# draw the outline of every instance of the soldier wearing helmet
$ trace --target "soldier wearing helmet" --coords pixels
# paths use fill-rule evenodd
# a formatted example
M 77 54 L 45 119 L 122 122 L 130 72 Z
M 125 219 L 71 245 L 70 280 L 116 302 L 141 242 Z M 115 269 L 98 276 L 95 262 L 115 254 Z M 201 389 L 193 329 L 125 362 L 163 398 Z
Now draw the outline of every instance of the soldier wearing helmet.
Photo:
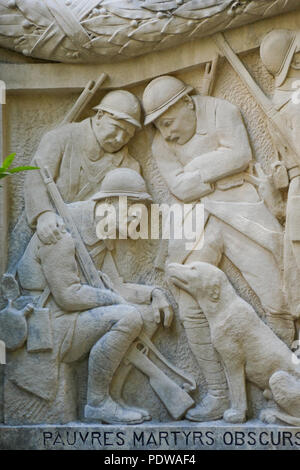
M 300 122 L 299 94 L 300 80 L 300 31 L 274 30 L 267 34 L 261 43 L 260 52 L 262 62 L 275 79 L 275 88 L 273 98 L 273 102 L 277 110 L 285 121 L 291 132 L 291 137 L 295 148 L 299 148 Z M 299 225 L 300 203 L 300 163 L 296 155 L 292 162 L 285 162 L 289 177 L 289 187 L 286 214 L 286 221 L 284 245 L 284 283 L 291 312 L 295 318 L 300 318 L 300 234 Z M 299 165 L 295 167 L 295 160 Z
M 129 155 L 127 145 L 137 129 L 141 128 L 141 109 L 138 99 L 130 92 L 123 90 L 116 90 L 106 94 L 99 104 L 93 109 L 97 112 L 94 117 L 86 119 L 81 122 L 68 124 L 59 127 L 49 132 L 43 137 L 36 153 L 39 167 L 48 166 L 65 202 L 72 202 L 76 200 L 85 200 L 97 191 L 103 178 L 108 171 L 120 167 L 128 167 L 140 172 L 139 163 Z M 61 222 L 54 211 L 45 186 L 38 172 L 34 175 L 28 176 L 25 182 L 25 209 L 29 225 L 37 230 L 38 237 L 45 243 L 55 243 L 60 237 Z
M 286 315 L 284 296 L 282 290 L 278 255 L 282 238 L 281 226 L 262 201 L 246 172 L 252 156 L 246 129 L 238 108 L 227 101 L 208 96 L 190 95 L 191 88 L 175 77 L 163 76 L 155 79 L 146 86 L 143 97 L 146 124 L 154 123 L 156 131 L 152 146 L 153 155 L 171 193 L 182 203 L 203 202 L 206 212 L 203 247 L 198 249 L 197 244 L 201 244 L 203 233 L 199 234 L 193 250 L 186 252 L 184 242 L 170 240 L 167 262 L 187 263 L 202 260 L 219 266 L 224 254 L 239 271 L 260 299 L 271 327 L 289 343 L 294 338 L 294 324 Z M 245 412 L 227 413 L 228 393 L 224 372 L 211 343 L 208 323 L 198 304 L 182 290 L 176 293 L 181 317 L 191 348 L 207 381 L 207 394 L 201 403 L 187 413 L 186 418 L 196 421 L 214 420 L 223 416 L 232 423 L 246 420 Z
M 122 399 L 123 386 L 129 371 L 128 367 L 123 368 L 112 385 L 112 380 L 127 350 L 143 329 L 151 337 L 160 323 L 160 311 L 164 311 L 164 326 L 168 327 L 172 320 L 173 312 L 164 290 L 156 286 L 135 284 L 124 280 L 120 272 L 117 264 L 116 241 L 99 239 L 96 232 L 98 206 L 104 203 L 117 203 L 120 196 L 129 198 L 127 203 L 152 201 L 144 180 L 136 171 L 126 168 L 118 168 L 107 173 L 103 180 L 100 191 L 88 200 L 68 204 L 68 209 L 94 262 L 97 269 L 102 270 L 107 284 L 112 290 L 96 288 L 82 283 L 76 261 L 74 240 L 68 232 L 62 231 L 61 236 L 55 244 L 42 243 L 36 233 L 32 238 L 27 249 L 18 266 L 18 275 L 21 287 L 39 296 L 47 285 L 51 293 L 46 305 L 50 310 L 50 319 L 53 336 L 52 354 L 40 355 L 38 362 L 35 354 L 24 351 L 12 365 L 9 378 L 18 386 L 43 399 L 54 400 L 56 395 L 56 385 L 60 364 L 74 364 L 89 354 L 87 398 L 85 409 L 85 418 L 107 423 L 137 424 L 150 419 L 149 413 L 142 409 L 126 405 Z M 145 304 L 141 314 L 141 304 Z

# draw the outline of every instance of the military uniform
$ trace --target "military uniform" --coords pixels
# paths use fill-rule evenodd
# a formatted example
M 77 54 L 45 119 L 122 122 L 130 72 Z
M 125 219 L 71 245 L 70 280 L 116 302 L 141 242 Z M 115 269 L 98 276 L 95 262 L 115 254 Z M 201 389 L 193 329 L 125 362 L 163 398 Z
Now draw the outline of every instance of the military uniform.
M 91 119 L 86 119 L 81 122 L 68 124 L 49 132 L 43 137 L 36 153 L 37 162 L 39 167 L 47 166 L 65 202 L 85 200 L 94 194 L 99 189 L 101 182 L 106 174 L 113 169 L 120 167 L 128 167 L 140 173 L 139 163 L 129 155 L 127 146 L 123 147 L 119 152 L 109 154 L 103 151 L 100 146 L 93 131 Z M 53 207 L 45 185 L 39 172 L 32 172 L 26 176 L 25 185 L 25 207 L 29 225 L 34 226 L 40 214 L 48 210 L 53 211 Z

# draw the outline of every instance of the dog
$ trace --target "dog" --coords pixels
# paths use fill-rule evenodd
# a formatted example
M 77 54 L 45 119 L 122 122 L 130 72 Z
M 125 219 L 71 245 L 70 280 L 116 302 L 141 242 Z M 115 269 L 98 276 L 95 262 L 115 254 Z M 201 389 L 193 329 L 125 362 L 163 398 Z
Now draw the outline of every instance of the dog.
M 209 323 L 212 343 L 222 360 L 227 378 L 230 395 L 231 407 L 224 412 L 224 420 L 231 423 L 245 422 L 247 417 L 246 379 L 254 384 L 264 391 L 265 396 L 273 399 L 290 418 L 295 417 L 300 419 L 300 367 L 292 362 L 292 352 L 259 317 L 250 304 L 239 297 L 223 271 L 213 265 L 203 262 L 194 262 L 186 265 L 174 263 L 168 265 L 167 274 L 171 282 L 177 287 L 186 291 L 196 300 L 203 311 Z

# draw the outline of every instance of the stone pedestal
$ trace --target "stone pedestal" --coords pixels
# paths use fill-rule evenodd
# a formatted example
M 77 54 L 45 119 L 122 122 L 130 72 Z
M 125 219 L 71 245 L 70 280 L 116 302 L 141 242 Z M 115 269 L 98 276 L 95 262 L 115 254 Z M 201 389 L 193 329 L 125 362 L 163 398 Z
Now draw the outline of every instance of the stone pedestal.
M 190 451 L 213 450 L 300 450 L 300 428 L 283 426 L 263 425 L 257 421 L 250 421 L 245 425 L 230 426 L 222 421 L 216 421 L 212 423 L 192 424 L 186 421 L 175 423 L 152 424 L 135 426 L 117 426 L 74 423 L 62 426 L 49 425 L 37 426 L 0 426 L 0 450 L 82 450 L 131 451 L 142 450 L 153 451 L 162 450 L 167 451 L 186 450 Z

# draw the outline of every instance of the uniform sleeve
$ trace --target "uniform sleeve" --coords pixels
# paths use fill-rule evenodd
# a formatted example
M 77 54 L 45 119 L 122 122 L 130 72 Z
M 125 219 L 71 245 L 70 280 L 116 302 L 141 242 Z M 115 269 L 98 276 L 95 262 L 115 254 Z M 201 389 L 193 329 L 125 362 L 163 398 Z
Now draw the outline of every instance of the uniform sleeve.
M 136 304 L 150 304 L 152 297 L 152 292 L 155 287 L 153 286 L 139 284 L 131 283 L 123 283 L 120 289 L 118 286 L 118 290 L 125 299 L 128 302 Z
M 35 227 L 39 215 L 47 211 L 55 211 L 50 200 L 47 189 L 42 179 L 40 172 L 38 170 L 27 173 L 24 186 L 25 209 L 28 222 L 31 227 Z M 59 174 L 60 165 L 63 154 L 63 145 L 61 133 L 54 130 L 45 134 L 40 143 L 34 158 L 32 164 L 40 167 L 47 166 L 55 181 Z
M 212 189 L 210 185 L 202 182 L 201 175 L 201 171 L 198 169 L 191 171 L 187 171 L 185 167 L 180 163 L 176 157 L 164 142 L 162 137 L 158 134 L 157 134 L 153 142 L 152 151 L 162 176 L 165 180 L 171 193 L 180 200 L 184 202 L 189 202 L 197 200 L 211 192 Z
M 202 179 L 205 183 L 212 183 L 224 177 L 236 174 L 246 169 L 252 157 L 252 154 L 246 129 L 241 115 L 237 107 L 220 99 L 216 106 L 216 119 L 215 123 L 218 142 L 218 148 L 214 151 L 202 154 L 194 159 L 191 163 L 186 166 L 186 171 L 200 171 Z

